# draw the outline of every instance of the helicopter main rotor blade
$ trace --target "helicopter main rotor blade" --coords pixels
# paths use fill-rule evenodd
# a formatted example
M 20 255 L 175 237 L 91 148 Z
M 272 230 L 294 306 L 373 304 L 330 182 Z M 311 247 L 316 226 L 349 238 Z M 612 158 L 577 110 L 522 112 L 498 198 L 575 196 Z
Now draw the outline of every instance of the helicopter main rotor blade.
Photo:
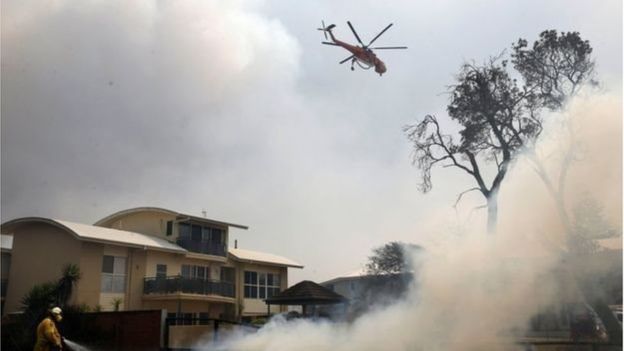
M 322 44 L 336 46 L 341 46 L 337 44 L 332 42 L 322 42 Z
M 369 46 L 378 38 L 394 24 L 392 23 L 391 23 L 386 27 L 376 36 L 371 40 L 367 46 Z
M 405 46 L 402 46 L 398 47 L 379 47 L 369 48 L 374 50 L 383 49 L 405 49 L 409 48 Z
M 352 55 L 347 58 L 339 62 L 339 64 L 342 64 L 348 61 L 354 57 L 354 55 Z
M 349 26 L 354 35 L 358 41 L 363 47 L 365 46 L 361 40 L 357 33 L 350 22 L 348 20 L 347 23 Z

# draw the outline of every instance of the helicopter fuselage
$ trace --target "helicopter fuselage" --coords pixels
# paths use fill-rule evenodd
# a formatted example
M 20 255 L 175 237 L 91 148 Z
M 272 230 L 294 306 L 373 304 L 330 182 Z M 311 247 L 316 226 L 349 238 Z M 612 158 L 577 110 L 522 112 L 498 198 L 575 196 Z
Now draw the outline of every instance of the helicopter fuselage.
M 386 72 L 386 68 L 384 63 L 376 56 L 372 50 L 349 44 L 345 42 L 336 39 L 330 29 L 329 31 L 330 37 L 335 44 L 347 50 L 354 56 L 353 60 L 357 60 L 364 64 L 368 66 L 374 66 L 377 73 L 382 74 Z

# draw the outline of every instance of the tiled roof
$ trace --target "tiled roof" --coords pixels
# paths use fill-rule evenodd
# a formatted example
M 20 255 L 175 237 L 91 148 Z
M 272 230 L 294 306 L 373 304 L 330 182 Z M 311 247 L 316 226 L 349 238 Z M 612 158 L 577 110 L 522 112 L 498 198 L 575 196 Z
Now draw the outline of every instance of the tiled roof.
M 267 303 L 285 305 L 305 305 L 328 304 L 332 304 L 341 303 L 347 301 L 347 298 L 339 294 L 312 281 L 304 280 L 283 291 L 279 294 L 265 300 Z
M 261 263 L 298 268 L 303 268 L 303 265 L 284 257 L 267 253 L 254 251 L 243 249 L 229 249 L 229 253 L 233 256 L 233 258 L 239 261 L 247 262 L 252 263 Z

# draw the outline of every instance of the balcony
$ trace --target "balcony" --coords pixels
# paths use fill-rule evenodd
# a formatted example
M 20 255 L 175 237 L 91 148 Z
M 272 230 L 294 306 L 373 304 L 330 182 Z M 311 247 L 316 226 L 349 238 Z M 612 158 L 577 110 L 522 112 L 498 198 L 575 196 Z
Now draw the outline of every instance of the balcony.
M 187 250 L 192 252 L 219 256 L 226 257 L 227 248 L 225 244 L 219 244 L 215 243 L 207 242 L 196 241 L 191 239 L 178 239 L 177 244 Z
M 144 279 L 144 294 L 167 294 L 182 293 L 204 295 L 214 295 L 231 298 L 235 297 L 235 287 L 233 283 L 213 280 L 209 280 L 190 278 L 184 278 L 180 276 L 170 276 L 168 277 L 152 277 Z

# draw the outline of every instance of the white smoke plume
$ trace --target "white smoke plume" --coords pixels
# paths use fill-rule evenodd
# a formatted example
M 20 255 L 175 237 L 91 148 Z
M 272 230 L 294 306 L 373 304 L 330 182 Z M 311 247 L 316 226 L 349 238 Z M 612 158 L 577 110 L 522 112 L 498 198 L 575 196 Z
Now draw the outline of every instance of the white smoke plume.
M 571 282 L 563 271 L 556 269 L 565 246 L 561 225 L 551 198 L 527 161 L 521 158 L 510 173 L 501 193 L 499 230 L 495 237 L 486 236 L 484 227 L 465 229 L 462 235 L 451 234 L 436 238 L 419 270 L 418 282 L 407 298 L 385 309 L 366 314 L 351 324 L 299 320 L 290 322 L 278 317 L 254 334 L 233 337 L 219 345 L 220 349 L 247 351 L 274 350 L 332 350 L 336 351 L 397 350 L 449 350 L 522 349 L 518 343 L 527 329 L 530 318 L 551 304 L 578 301 L 582 298 L 573 286 L 560 285 L 561 281 Z M 575 139 L 583 145 L 584 156 L 571 166 L 567 198 L 572 200 L 583 192 L 590 191 L 603 203 L 616 227 L 621 228 L 621 180 L 621 100 L 608 94 L 576 98 L 561 115 L 552 117 L 563 118 L 576 127 Z M 557 123 L 552 123 L 544 136 L 545 141 L 538 146 L 540 154 L 553 155 L 568 143 Z

